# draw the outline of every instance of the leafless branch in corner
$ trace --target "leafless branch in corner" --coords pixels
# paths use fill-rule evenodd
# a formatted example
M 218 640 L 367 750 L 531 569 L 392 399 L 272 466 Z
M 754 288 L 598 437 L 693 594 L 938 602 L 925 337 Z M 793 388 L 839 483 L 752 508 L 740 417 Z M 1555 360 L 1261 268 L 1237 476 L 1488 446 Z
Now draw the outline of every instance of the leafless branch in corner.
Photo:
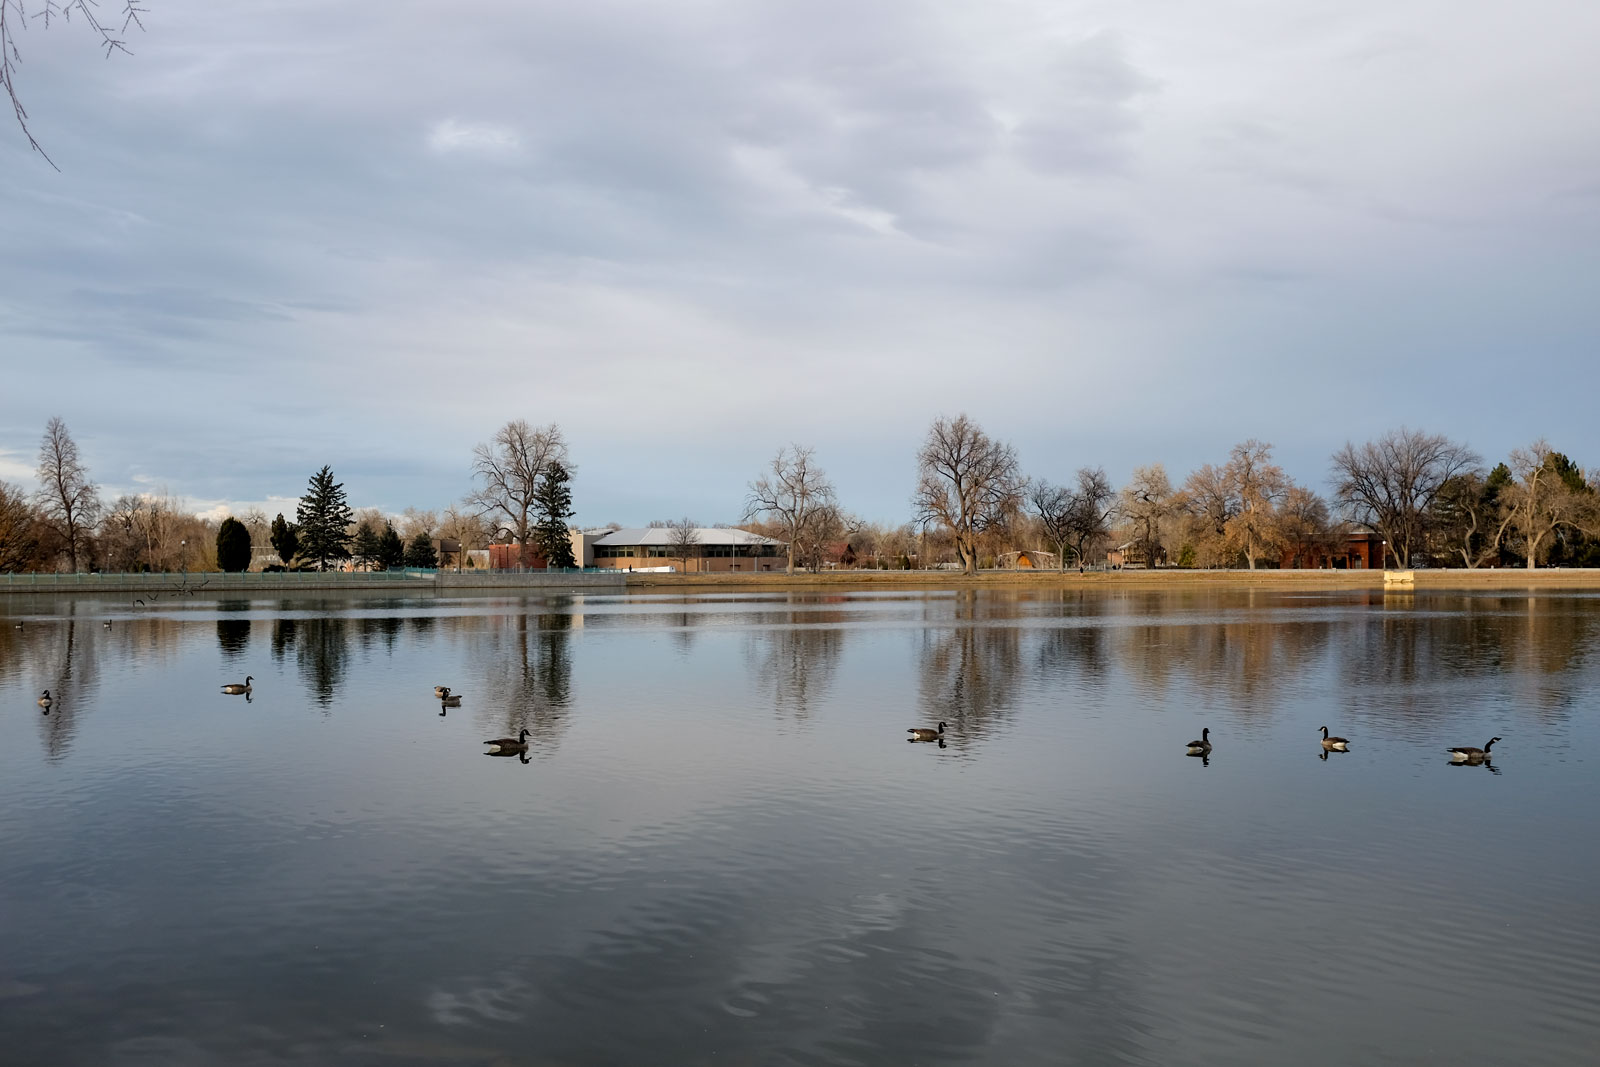
M 40 22 L 47 31 L 55 20 L 71 22 L 74 14 L 96 34 L 107 58 L 116 52 L 132 54 L 123 37 L 132 26 L 144 31 L 142 16 L 149 12 L 138 0 L 123 0 L 121 28 L 116 30 L 97 15 L 99 0 L 41 0 L 30 10 L 26 0 L 0 0 L 0 82 L 13 109 L 14 115 L 31 148 L 40 154 L 53 169 L 59 169 L 34 135 L 29 125 L 28 114 L 17 89 L 17 72 L 22 59 L 17 34 L 26 31 L 30 22 Z

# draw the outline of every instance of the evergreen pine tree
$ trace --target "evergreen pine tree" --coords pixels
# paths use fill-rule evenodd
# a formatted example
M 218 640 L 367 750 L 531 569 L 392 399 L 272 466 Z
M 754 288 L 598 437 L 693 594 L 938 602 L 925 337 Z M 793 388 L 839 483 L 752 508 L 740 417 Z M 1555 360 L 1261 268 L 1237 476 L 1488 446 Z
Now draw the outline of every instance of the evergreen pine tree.
M 404 554 L 404 563 L 405 567 L 431 569 L 438 566 L 437 555 L 429 535 L 425 532 L 419 532 L 407 547 Z
M 359 526 L 352 542 L 352 554 L 356 562 L 372 568 L 378 564 L 381 553 L 381 537 L 370 523 L 364 521 Z
M 301 554 L 309 560 L 316 560 L 319 570 L 326 570 L 330 561 L 348 559 L 350 555 L 348 527 L 352 516 L 342 485 L 334 482 L 330 467 L 326 466 L 311 477 L 307 493 L 302 496 L 296 513 Z
M 380 546 L 378 561 L 384 569 L 398 568 L 404 565 L 405 546 L 402 539 L 391 524 L 386 523 L 385 531 L 380 540 Z
M 250 534 L 244 524 L 229 516 L 223 520 L 217 533 L 216 546 L 218 566 L 223 572 L 242 572 L 249 568 L 252 556 Z
M 569 521 L 574 514 L 571 503 L 570 474 L 561 462 L 551 462 L 537 484 L 534 508 L 537 516 L 533 539 L 545 557 L 549 568 L 571 568 L 577 566 L 572 551 L 568 527 Z
M 270 526 L 270 542 L 285 568 L 289 567 L 299 550 L 299 542 L 297 529 L 294 524 L 286 522 L 284 515 L 280 512 Z

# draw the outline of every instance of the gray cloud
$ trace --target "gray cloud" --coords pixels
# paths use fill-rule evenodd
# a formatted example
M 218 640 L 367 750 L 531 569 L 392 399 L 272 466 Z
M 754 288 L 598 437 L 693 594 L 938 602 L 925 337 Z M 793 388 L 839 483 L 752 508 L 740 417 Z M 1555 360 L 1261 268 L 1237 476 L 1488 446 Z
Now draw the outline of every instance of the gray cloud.
M 298 493 L 308 471 L 331 461 L 361 503 L 442 505 L 464 490 L 469 447 L 507 417 L 562 421 L 578 450 L 581 518 L 641 522 L 660 509 L 730 520 L 761 457 L 791 438 L 817 442 L 852 508 L 883 518 L 903 517 L 911 456 L 931 414 L 963 408 L 1024 447 L 1024 462 L 1050 477 L 1080 463 L 1190 462 L 1251 434 L 1276 441 L 1296 476 L 1317 482 L 1335 445 L 1416 416 L 1423 395 L 1437 425 L 1492 455 L 1542 433 L 1579 458 L 1600 450 L 1580 389 L 1554 396 L 1515 380 L 1499 390 L 1503 419 L 1484 423 L 1475 384 L 1534 354 L 1555 378 L 1583 376 L 1597 332 L 1592 300 L 1600 130 L 1582 88 L 1600 13 L 1544 0 L 1522 15 L 1474 10 L 1441 27 L 1416 3 L 1301 4 L 1271 12 L 1046 3 L 963 9 L 923 2 L 660 5 L 491 2 L 450 18 L 421 1 L 333 9 L 305 2 L 227 11 L 196 0 L 161 0 L 132 56 L 98 62 L 75 34 L 30 34 L 25 86 L 36 128 L 64 170 L 51 172 L 14 136 L 0 136 L 13 194 L 0 204 L 1 451 L 31 456 L 45 418 L 65 414 L 103 482 L 127 486 L 136 473 L 209 501 Z M 666 444 L 682 469 L 671 476 L 645 461 Z M 1373 368 L 1352 380 L 1330 375 L 1337 365 Z

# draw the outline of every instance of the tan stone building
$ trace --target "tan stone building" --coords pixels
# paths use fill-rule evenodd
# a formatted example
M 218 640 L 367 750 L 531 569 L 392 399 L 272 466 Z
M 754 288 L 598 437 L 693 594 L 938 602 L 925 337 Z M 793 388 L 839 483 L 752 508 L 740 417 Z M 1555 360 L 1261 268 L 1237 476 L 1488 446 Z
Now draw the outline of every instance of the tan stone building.
M 785 570 L 787 547 L 784 542 L 742 530 L 727 528 L 696 528 L 695 543 L 686 549 L 687 560 L 680 559 L 674 531 L 665 528 L 629 529 L 573 532 L 574 557 L 581 566 L 606 569 L 659 570 L 698 572 L 749 572 Z

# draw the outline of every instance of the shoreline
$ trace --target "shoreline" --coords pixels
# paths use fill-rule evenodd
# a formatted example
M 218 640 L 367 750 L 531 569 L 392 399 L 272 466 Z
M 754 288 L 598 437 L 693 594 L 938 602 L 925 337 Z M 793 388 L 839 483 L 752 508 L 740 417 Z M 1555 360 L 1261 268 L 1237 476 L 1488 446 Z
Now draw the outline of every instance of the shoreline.
M 1336 590 L 1385 590 L 1401 594 L 1416 590 L 1568 588 L 1600 590 L 1600 569 L 1544 569 L 1531 571 L 1507 569 L 1438 569 L 1413 571 L 1411 582 L 1387 583 L 1384 575 L 1398 573 L 1375 570 L 1128 570 L 1113 572 L 993 571 L 974 574 L 890 571 L 860 571 L 813 574 L 629 574 L 627 589 L 714 588 L 749 589 L 892 588 L 961 589 L 976 588 L 1140 588 L 1208 588 Z
M 399 572 L 346 574 L 236 574 L 210 573 L 109 575 L 0 575 L 0 598 L 10 595 L 246 596 L 256 594 L 363 592 L 385 595 L 499 593 L 530 591 L 599 593 L 738 590 L 830 590 L 1095 589 L 1132 588 L 1141 590 L 1210 588 L 1223 589 L 1380 590 L 1402 594 L 1422 590 L 1479 590 L 1600 589 L 1600 569 L 1508 569 L 1417 569 L 1408 583 L 1385 582 L 1386 572 L 1374 570 L 1221 570 L 1209 571 L 1149 570 L 1099 571 L 990 571 L 971 576 L 959 573 L 919 571 L 855 571 L 787 574 L 783 572 L 678 574 L 610 571 L 475 574 Z

